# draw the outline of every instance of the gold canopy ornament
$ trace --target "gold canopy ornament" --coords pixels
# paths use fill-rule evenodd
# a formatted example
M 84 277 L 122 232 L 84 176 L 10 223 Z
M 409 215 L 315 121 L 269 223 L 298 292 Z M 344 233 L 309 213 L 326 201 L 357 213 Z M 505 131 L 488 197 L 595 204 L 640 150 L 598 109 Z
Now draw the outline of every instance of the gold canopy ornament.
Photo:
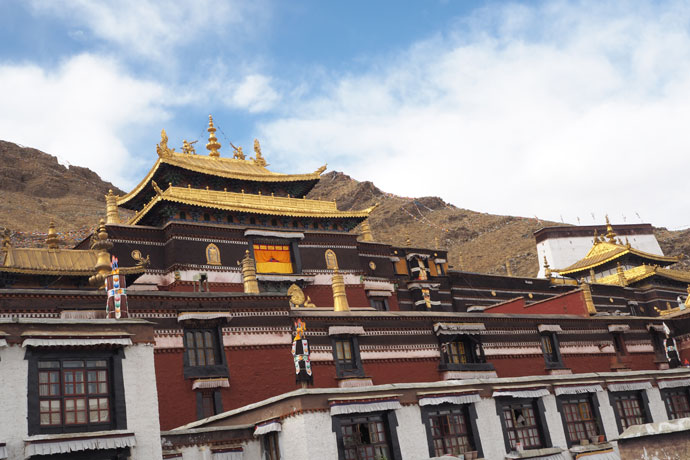
M 256 267 L 254 259 L 250 255 L 249 250 L 245 250 L 245 255 L 241 262 L 240 261 L 241 266 L 243 281 L 244 289 L 244 293 L 257 294 L 260 292 L 256 275 Z
M 156 146 L 157 154 L 162 158 L 166 158 L 171 157 L 173 153 L 175 153 L 174 149 L 170 149 L 167 144 L 168 142 L 168 137 L 164 128 L 161 132 L 161 139 L 160 143 Z
M 94 269 L 96 271 L 96 275 L 92 276 L 88 281 L 93 285 L 98 286 L 103 284 L 106 276 L 110 273 L 112 269 L 109 251 L 113 247 L 113 243 L 108 240 L 108 234 L 105 225 L 105 220 L 101 219 L 98 226 L 91 239 L 91 250 L 96 251 L 97 255 L 97 260 Z
M 254 162 L 257 166 L 263 167 L 267 166 L 267 162 L 266 161 L 262 155 L 261 148 L 258 139 L 254 139 L 254 151 L 255 155 Z
M 605 218 L 606 220 L 607 232 L 605 236 L 609 243 L 616 243 L 616 237 L 617 235 L 613 229 L 608 216 L 607 214 Z
M 111 188 L 105 196 L 106 204 L 106 223 L 111 224 L 119 224 L 121 221 L 119 215 L 117 203 L 118 196 L 114 194 Z
M 362 222 L 361 227 L 361 241 L 366 242 L 372 242 L 374 241 L 373 237 L 369 223 L 368 218 Z
M 59 241 L 55 227 L 54 220 L 50 220 L 49 228 L 46 240 L 46 244 L 47 248 L 52 249 L 58 249 Z
M 218 158 L 221 154 L 217 150 L 221 148 L 221 144 L 218 141 L 217 137 L 215 136 L 216 128 L 214 127 L 212 115 L 209 115 L 209 126 L 207 130 L 209 133 L 209 141 L 206 146 L 210 153 L 209 154 L 210 157 Z

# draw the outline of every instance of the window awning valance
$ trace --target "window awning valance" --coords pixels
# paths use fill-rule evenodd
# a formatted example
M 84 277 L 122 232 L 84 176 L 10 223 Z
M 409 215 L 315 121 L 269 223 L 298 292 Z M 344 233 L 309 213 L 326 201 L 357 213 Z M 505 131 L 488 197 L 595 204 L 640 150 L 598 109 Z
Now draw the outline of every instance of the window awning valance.
M 649 381 L 637 382 L 629 382 L 609 383 L 607 384 L 608 390 L 613 392 L 645 390 L 653 388 Z
M 96 338 L 89 338 L 75 337 L 73 338 L 27 338 L 23 340 L 22 347 L 56 347 L 79 346 L 96 346 L 100 345 L 119 346 L 131 346 L 133 341 L 129 338 L 106 337 Z
M 492 395 L 493 398 L 500 397 L 525 398 L 535 398 L 547 396 L 551 393 L 545 388 L 527 388 L 523 389 L 517 388 L 519 389 L 499 389 L 494 391 Z
M 341 335 L 364 335 L 366 330 L 361 326 L 330 326 L 328 329 L 328 336 Z
M 413 258 L 428 259 L 431 257 L 427 254 L 417 253 L 410 253 L 406 255 L 406 259 L 409 260 L 410 260 Z
M 209 320 L 223 318 L 229 320 L 233 317 L 230 312 L 222 311 L 208 311 L 204 312 L 201 311 L 197 312 L 183 312 L 179 313 L 177 320 L 180 322 L 188 320 Z
M 229 388 L 230 386 L 228 378 L 211 378 L 207 379 L 198 379 L 194 380 L 192 388 L 193 390 L 200 389 L 223 388 Z
M 647 325 L 647 329 L 650 331 L 654 331 L 667 334 L 670 334 L 670 331 L 668 327 L 664 324 L 655 324 L 651 323 Z
M 628 332 L 630 329 L 630 325 L 626 324 L 609 324 L 608 327 L 609 332 Z
M 247 229 L 244 234 L 246 236 L 257 236 L 270 237 L 292 239 L 304 239 L 305 236 L 304 233 L 298 232 L 271 231 L 265 230 Z
M 434 394 L 418 395 L 419 399 L 418 402 L 419 406 L 435 405 L 446 404 L 446 403 L 459 405 L 464 404 L 469 404 L 477 402 L 481 400 L 479 393 L 456 393 L 458 394 L 449 393 L 447 394 Z
M 685 379 L 663 380 L 657 381 L 658 388 L 663 389 L 669 388 L 690 387 L 690 378 Z
M 562 395 L 570 395 L 588 393 L 593 393 L 600 392 L 604 391 L 601 385 L 597 384 L 590 385 L 571 385 L 559 386 L 555 387 L 555 393 L 557 396 Z
M 365 398 L 349 398 L 329 400 L 330 410 L 331 415 L 338 415 L 356 413 L 363 413 L 390 410 L 396 410 L 401 408 L 398 395 L 381 395 L 377 397 Z
M 254 435 L 256 437 L 269 433 L 274 432 L 280 432 L 282 429 L 282 423 L 278 420 L 270 420 L 256 425 Z
M 446 335 L 469 334 L 479 334 L 486 330 L 484 323 L 435 323 L 433 328 L 436 335 Z
M 135 436 L 133 432 L 121 431 L 107 431 L 95 432 L 87 434 L 65 434 L 43 435 L 33 436 L 25 439 L 25 456 L 28 457 L 40 455 L 48 455 L 66 453 L 86 450 L 107 449 L 115 449 L 119 448 L 132 447 L 136 445 Z
M 560 325 L 550 324 L 539 324 L 537 327 L 539 332 L 562 332 L 562 329 Z
M 232 447 L 230 448 L 221 448 L 211 449 L 212 460 L 243 460 L 243 447 Z

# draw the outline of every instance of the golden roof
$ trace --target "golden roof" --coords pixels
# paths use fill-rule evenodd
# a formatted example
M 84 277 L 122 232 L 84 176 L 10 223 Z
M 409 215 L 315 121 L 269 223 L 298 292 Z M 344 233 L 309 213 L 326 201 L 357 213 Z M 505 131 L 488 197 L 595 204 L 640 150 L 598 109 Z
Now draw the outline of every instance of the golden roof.
M 158 202 L 165 201 L 175 202 L 189 205 L 216 209 L 282 216 L 301 217 L 348 218 L 366 218 L 374 208 L 374 206 L 361 211 L 339 211 L 335 202 L 315 200 L 300 198 L 278 197 L 271 195 L 250 194 L 170 186 L 164 191 L 159 188 L 156 183 L 152 182 L 156 194 L 129 222 L 130 226 L 138 223 Z
M 664 268 L 657 266 L 645 264 L 623 271 L 623 276 L 627 286 L 656 275 L 665 278 L 674 280 L 683 283 L 690 283 L 690 273 L 682 271 Z M 601 284 L 616 285 L 620 285 L 620 278 L 618 272 L 596 280 L 595 282 Z
M 264 166 L 252 160 L 248 160 L 181 153 L 171 151 L 164 156 L 159 157 L 153 167 L 142 181 L 131 191 L 117 200 L 117 205 L 122 206 L 133 198 L 139 193 L 150 183 L 159 167 L 164 164 L 175 166 L 183 169 L 219 177 L 242 180 L 247 180 L 263 182 L 280 182 L 313 181 L 318 180 L 326 167 L 319 168 L 316 172 L 305 174 L 283 174 L 270 171 Z
M 631 247 L 630 245 L 624 245 L 608 241 L 597 241 L 595 238 L 595 243 L 585 257 L 565 269 L 552 270 L 557 272 L 561 275 L 566 275 L 579 272 L 593 268 L 617 259 L 627 254 L 632 254 L 647 260 L 668 264 L 678 262 L 679 259 L 675 257 L 662 256 L 641 251 Z
M 88 276 L 94 274 L 98 258 L 98 251 L 94 250 L 60 249 L 38 248 L 10 248 L 6 249 L 5 257 L 0 266 L 0 272 L 7 272 L 24 274 L 78 276 Z M 120 273 L 125 274 L 143 272 L 144 267 L 120 268 Z

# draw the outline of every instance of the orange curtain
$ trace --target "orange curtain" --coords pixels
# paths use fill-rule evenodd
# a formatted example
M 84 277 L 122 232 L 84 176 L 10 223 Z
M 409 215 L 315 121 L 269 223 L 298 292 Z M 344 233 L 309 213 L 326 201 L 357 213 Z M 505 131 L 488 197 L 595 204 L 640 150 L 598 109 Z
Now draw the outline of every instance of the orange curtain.
M 290 252 L 290 247 L 287 245 L 276 245 L 254 244 L 254 253 L 256 264 L 257 272 L 262 273 L 293 273 Z

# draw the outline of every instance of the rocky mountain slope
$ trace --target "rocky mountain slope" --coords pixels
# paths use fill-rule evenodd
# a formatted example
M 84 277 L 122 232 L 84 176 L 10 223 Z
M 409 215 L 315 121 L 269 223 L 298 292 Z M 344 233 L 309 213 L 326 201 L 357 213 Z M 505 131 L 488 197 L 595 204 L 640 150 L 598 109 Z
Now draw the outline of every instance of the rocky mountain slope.
M 341 210 L 362 209 L 379 202 L 371 217 L 371 228 L 376 240 L 397 245 L 405 245 L 408 237 L 413 247 L 437 247 L 450 250 L 449 261 L 452 266 L 471 271 L 500 274 L 507 274 L 507 263 L 513 275 L 534 276 L 538 269 L 535 243 L 533 232 L 544 226 L 558 224 L 531 218 L 492 215 L 459 208 L 436 197 L 404 198 L 384 192 L 370 182 L 359 182 L 340 172 L 326 173 L 307 197 L 316 199 L 335 200 Z M 13 243 L 19 246 L 34 246 L 43 244 L 49 221 L 53 218 L 66 246 L 84 238 L 105 212 L 104 194 L 110 189 L 119 194 L 124 193 L 88 169 L 75 166 L 65 167 L 59 164 L 56 158 L 38 150 L 0 141 L 0 227 L 11 228 Z M 690 230 L 672 232 L 662 228 L 655 230 L 663 251 L 668 255 L 690 254 Z M 685 256 L 681 264 L 690 269 L 690 257 Z

